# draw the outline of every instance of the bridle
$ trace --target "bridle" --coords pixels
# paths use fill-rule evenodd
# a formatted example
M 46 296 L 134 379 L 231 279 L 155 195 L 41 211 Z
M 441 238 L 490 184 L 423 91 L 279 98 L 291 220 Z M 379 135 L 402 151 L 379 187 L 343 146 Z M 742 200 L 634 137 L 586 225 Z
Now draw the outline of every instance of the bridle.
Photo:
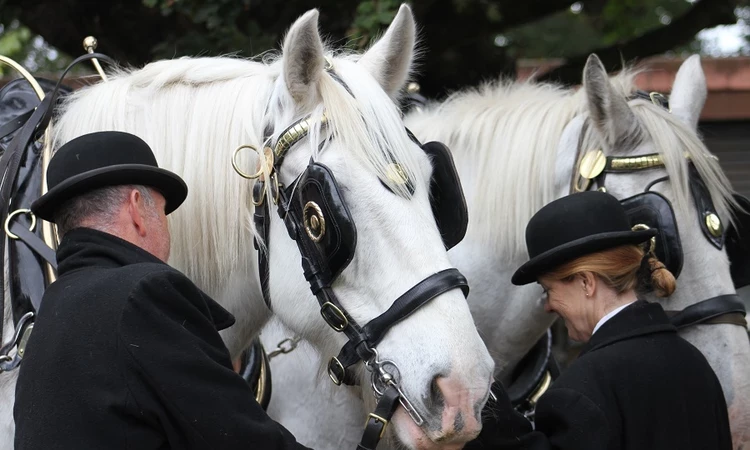
M 328 375 L 335 384 L 358 384 L 351 367 L 361 362 L 370 373 L 370 384 L 377 402 L 375 410 L 368 417 L 358 450 L 376 449 L 399 402 L 419 427 L 424 420 L 400 387 L 398 366 L 392 361 L 381 359 L 376 347 L 389 329 L 438 296 L 459 287 L 467 297 L 469 290 L 465 277 L 454 267 L 430 275 L 397 298 L 387 310 L 364 325 L 357 323 L 342 304 L 332 288 L 333 282 L 353 258 L 356 245 L 356 227 L 333 174 L 326 166 L 311 159 L 307 168 L 287 187 L 279 182 L 278 175 L 288 152 L 310 132 L 312 124 L 309 116 L 293 123 L 281 133 L 276 141 L 263 149 L 262 153 L 253 146 L 242 146 L 235 150 L 232 160 L 233 166 L 240 176 L 254 181 L 252 200 L 255 206 L 254 221 L 256 229 L 266 246 L 266 252 L 257 240 L 259 273 L 265 304 L 272 309 L 268 283 L 270 269 L 268 262 L 271 202 L 276 207 L 278 216 L 283 222 L 290 238 L 297 242 L 305 278 L 318 302 L 321 315 L 328 326 L 346 336 L 348 340 L 336 357 L 331 358 L 328 364 Z M 440 217 L 450 205 L 432 205 L 446 248 L 456 244 L 465 234 L 465 201 L 452 162 L 439 159 L 451 154 L 436 147 L 435 142 L 420 146 L 438 162 L 433 175 L 455 176 L 455 180 L 434 182 L 430 190 L 442 189 L 447 201 L 460 197 L 459 214 L 464 223 L 449 226 L 440 222 Z M 237 152 L 247 147 L 259 154 L 259 171 L 253 175 L 241 172 L 236 161 Z M 329 60 L 325 70 L 351 94 L 350 90 L 335 73 Z M 394 172 L 405 176 L 398 163 L 394 160 Z M 321 127 L 327 126 L 328 119 L 324 113 L 320 118 Z
M 670 179 L 667 175 L 649 183 L 641 194 L 620 201 L 626 208 L 634 228 L 659 228 L 659 234 L 651 240 L 648 251 L 657 255 L 662 262 L 675 261 L 667 266 L 677 279 L 682 265 L 682 250 L 673 209 L 670 202 L 660 194 L 649 190 L 656 184 Z M 616 175 L 666 167 L 663 156 L 658 153 L 629 157 L 619 157 L 607 156 L 599 149 L 583 152 L 583 144 L 589 122 L 587 118 L 583 125 L 577 147 L 577 172 L 572 179 L 571 193 L 586 191 L 595 185 L 597 189 L 606 192 L 605 179 L 607 174 Z M 691 305 L 680 311 L 666 311 L 672 324 L 680 330 L 698 324 L 734 324 L 746 328 L 745 307 L 737 294 L 728 294 L 708 298 Z M 723 247 L 727 231 L 720 220 L 706 184 L 692 162 L 688 158 L 689 185 L 701 228 L 706 239 L 720 251 Z M 631 99 L 645 99 L 671 112 L 666 98 L 662 94 L 637 91 Z M 638 221 L 634 217 L 648 220 L 651 224 Z

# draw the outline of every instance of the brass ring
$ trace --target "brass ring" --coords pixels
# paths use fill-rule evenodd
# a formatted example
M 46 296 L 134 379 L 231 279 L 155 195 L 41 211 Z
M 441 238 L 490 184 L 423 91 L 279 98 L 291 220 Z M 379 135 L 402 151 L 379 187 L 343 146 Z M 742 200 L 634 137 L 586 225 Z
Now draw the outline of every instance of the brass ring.
M 305 205 L 303 211 L 304 223 L 307 234 L 313 242 L 319 242 L 325 234 L 326 228 L 325 219 L 321 209 L 316 202 L 308 201 Z M 313 214 L 308 218 L 308 210 L 313 210 Z M 312 221 L 318 222 L 316 224 Z
M 4 226 L 5 231 L 8 237 L 12 239 L 20 239 L 18 236 L 10 231 L 10 223 L 11 219 L 17 215 L 22 214 L 29 214 L 31 218 L 31 223 L 29 227 L 29 231 L 33 231 L 36 225 L 36 217 L 33 212 L 29 209 L 18 209 L 9 214 L 9 215 L 6 219 Z
M 655 254 L 656 244 L 656 236 L 654 236 L 650 238 L 650 247 L 647 253 L 648 254 Z M 650 227 L 644 224 L 637 224 L 632 227 L 632 231 L 648 230 Z
M 245 144 L 238 147 L 234 150 L 231 160 L 232 166 L 237 174 L 246 179 L 256 179 L 262 177 L 264 172 L 260 161 L 258 165 L 259 167 L 258 172 L 252 175 L 245 172 L 240 169 L 236 159 L 242 149 L 250 149 L 257 153 L 260 160 L 261 154 L 255 146 Z M 266 147 L 264 150 L 265 163 L 268 167 L 269 174 L 272 170 L 274 161 L 273 153 L 270 148 Z
M 661 102 L 657 99 L 660 99 L 664 101 L 664 102 L 668 104 L 668 99 L 663 94 L 659 92 L 654 91 L 649 93 L 649 97 L 652 103 L 657 106 L 662 107 L 662 106 Z M 666 108 L 668 112 L 672 112 L 670 107 Z

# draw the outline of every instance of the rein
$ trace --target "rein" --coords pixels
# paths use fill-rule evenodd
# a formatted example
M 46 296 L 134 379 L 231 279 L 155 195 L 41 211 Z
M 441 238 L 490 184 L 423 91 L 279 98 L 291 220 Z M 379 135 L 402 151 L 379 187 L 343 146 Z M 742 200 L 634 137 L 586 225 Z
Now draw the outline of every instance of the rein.
M 598 149 L 589 151 L 583 154 L 583 143 L 589 122 L 588 118 L 584 123 L 579 138 L 576 158 L 578 171 L 571 182 L 571 193 L 587 191 L 594 182 L 598 190 L 606 192 L 605 181 L 606 174 L 624 174 L 644 170 L 665 168 L 664 158 L 660 152 L 632 157 L 621 157 L 605 156 L 602 150 Z M 746 313 L 744 305 L 736 293 L 712 297 L 698 302 L 680 311 L 665 311 L 670 318 L 670 322 L 679 330 L 699 324 L 732 324 L 747 328 Z M 689 184 L 694 204 L 699 215 L 699 223 L 707 240 L 718 249 L 722 249 L 726 231 L 717 213 L 707 187 L 687 154 L 688 164 Z M 646 99 L 671 112 L 665 97 L 658 93 L 646 94 L 639 90 L 631 99 Z M 643 191 L 648 193 L 655 184 L 669 180 L 668 175 L 652 181 Z M 652 238 L 650 253 L 654 251 L 656 238 Z M 641 228 L 649 226 L 640 223 L 633 226 Z M 709 156 L 718 160 L 713 154 Z

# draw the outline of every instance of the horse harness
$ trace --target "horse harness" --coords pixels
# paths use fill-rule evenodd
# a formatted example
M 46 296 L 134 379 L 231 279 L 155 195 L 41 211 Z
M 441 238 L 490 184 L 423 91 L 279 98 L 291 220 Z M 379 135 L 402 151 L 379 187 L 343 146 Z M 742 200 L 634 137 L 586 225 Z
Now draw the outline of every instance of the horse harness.
M 718 215 L 706 185 L 692 161 L 688 161 L 689 185 L 701 228 L 706 239 L 720 251 L 727 243 L 727 252 L 732 263 L 732 278 L 737 288 L 750 283 L 750 256 L 749 252 L 750 240 L 741 238 L 740 233 L 750 232 L 750 200 L 735 193 L 735 199 L 741 207 L 734 212 L 739 225 L 725 229 Z M 647 251 L 655 255 L 677 279 L 683 266 L 683 252 L 676 219 L 672 205 L 662 194 L 650 190 L 654 185 L 669 180 L 668 175 L 651 181 L 640 194 L 621 200 L 621 204 L 625 207 L 633 229 L 657 228 L 659 233 L 650 241 Z M 588 124 L 588 119 L 583 126 L 578 144 L 577 171 L 572 182 L 571 192 L 587 191 L 594 183 L 598 189 L 606 192 L 605 179 L 607 174 L 620 174 L 665 167 L 663 156 L 657 153 L 631 157 L 621 157 L 605 156 L 602 150 L 592 150 L 582 155 L 583 142 Z M 699 324 L 734 324 L 746 328 L 745 307 L 737 294 L 715 296 L 691 305 L 680 311 L 666 311 L 672 324 L 680 329 Z M 649 100 L 658 106 L 669 110 L 668 100 L 662 94 L 637 91 L 631 99 Z
M 35 315 L 39 308 L 45 285 L 54 281 L 56 266 L 55 254 L 50 241 L 55 239 L 44 231 L 36 230 L 36 218 L 29 209 L 17 206 L 30 203 L 42 193 L 44 157 L 48 156 L 48 149 L 43 149 L 38 140 L 46 130 L 60 94 L 70 92 L 62 83 L 68 72 L 76 65 L 84 61 L 98 59 L 113 63 L 106 55 L 90 53 L 75 59 L 63 72 L 56 84 L 48 86 L 44 89 L 16 63 L 3 60 L 21 72 L 36 92 L 38 99 L 32 99 L 30 90 L 24 86 L 24 80 L 17 80 L 7 84 L 0 93 L 4 106 L 10 109 L 20 107 L 11 118 L 0 127 L 0 146 L 3 151 L 0 160 L 0 170 L 3 174 L 3 181 L 0 185 L 0 220 L 3 224 L 8 240 L 9 267 L 8 268 L 9 302 L 13 313 L 14 331 L 12 340 L 0 349 L 0 373 L 16 369 L 20 364 L 29 338 L 33 329 Z M 6 300 L 4 291 L 0 295 L 0 309 L 4 314 Z M 0 238 L 0 253 L 4 253 L 6 240 Z M 0 270 L 0 282 L 4 282 L 5 272 Z M 4 321 L 0 321 L 0 337 L 3 333 Z M 11 212 L 11 207 L 18 208 Z
M 358 450 L 375 450 L 399 402 L 419 427 L 425 422 L 399 386 L 399 370 L 394 362 L 380 359 L 376 347 L 390 328 L 436 297 L 458 287 L 468 296 L 469 288 L 465 277 L 455 268 L 443 270 L 427 277 L 396 299 L 387 310 L 364 325 L 357 324 L 333 292 L 332 284 L 353 259 L 357 241 L 356 226 L 333 174 L 328 167 L 311 159 L 306 169 L 287 188 L 278 181 L 278 174 L 289 150 L 310 133 L 311 121 L 309 116 L 295 122 L 282 132 L 273 146 L 265 147 L 262 154 L 253 146 L 242 146 L 235 150 L 232 160 L 233 166 L 240 176 L 254 180 L 252 199 L 255 206 L 254 221 L 256 229 L 267 247 L 269 243 L 270 221 L 270 197 L 290 237 L 298 244 L 304 276 L 319 304 L 321 316 L 334 331 L 344 333 L 349 340 L 328 364 L 328 375 L 336 385 L 358 383 L 351 367 L 361 362 L 371 374 L 371 387 L 378 402 L 374 412 L 369 414 Z M 431 206 L 446 249 L 453 247 L 464 237 L 468 223 L 466 202 L 450 151 L 440 142 L 430 142 L 423 145 L 407 130 L 408 134 L 433 161 L 433 173 L 430 185 Z M 250 148 L 258 153 L 262 167 L 254 176 L 241 172 L 236 162 L 237 152 L 243 148 Z M 269 270 L 268 257 L 269 247 L 264 251 L 261 243 L 256 240 L 260 278 L 265 302 L 271 310 L 272 304 L 268 288 Z M 412 195 L 416 187 L 406 176 L 398 162 L 389 154 L 392 162 L 389 167 L 389 178 L 396 183 L 404 184 Z M 337 76 L 329 62 L 324 69 L 352 95 L 345 83 Z M 321 128 L 327 126 L 328 119 L 324 112 L 320 119 Z
M 8 244 L 9 301 L 13 315 L 14 331 L 12 340 L 0 348 L 0 373 L 17 369 L 22 362 L 26 345 L 33 330 L 35 315 L 40 306 L 45 287 L 54 280 L 57 267 L 54 245 L 37 225 L 37 219 L 29 209 L 21 207 L 9 213 L 11 206 L 29 204 L 41 194 L 44 175 L 43 146 L 38 138 L 46 129 L 59 95 L 67 95 L 71 90 L 61 83 L 70 69 L 81 62 L 102 60 L 110 64 L 115 64 L 108 56 L 96 53 L 89 53 L 73 61 L 55 84 L 45 80 L 36 81 L 30 74 L 21 72 L 27 79 L 18 79 L 10 82 L 0 90 L 0 148 L 2 155 L 0 162 L 8 175 L 8 184 L 3 183 L 2 189 L 12 188 L 7 197 L 2 197 L 2 214 L 4 218 L 4 230 L 9 239 Z M 265 409 L 269 404 L 271 391 L 270 370 L 267 356 L 260 342 L 257 338 L 240 356 L 239 373 L 251 387 L 259 404 Z M 4 311 L 5 296 L 0 292 L 0 311 Z M 2 333 L 3 324 L 0 319 L 0 337 Z M 17 64 L 9 63 L 18 69 Z M 0 277 L 5 276 L 0 270 Z

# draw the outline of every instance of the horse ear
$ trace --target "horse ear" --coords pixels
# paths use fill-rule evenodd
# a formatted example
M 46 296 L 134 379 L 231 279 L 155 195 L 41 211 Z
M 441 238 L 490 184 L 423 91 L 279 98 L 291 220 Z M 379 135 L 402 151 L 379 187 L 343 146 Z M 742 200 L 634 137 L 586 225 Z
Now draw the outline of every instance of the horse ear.
M 625 98 L 620 97 L 615 91 L 609 80 L 606 70 L 596 54 L 590 54 L 584 69 L 583 78 L 583 85 L 586 91 L 588 107 L 591 119 L 611 147 L 633 135 L 637 132 L 637 121 L 634 114 L 630 109 Z
M 414 55 L 415 39 L 415 23 L 411 9 L 407 4 L 402 4 L 396 16 L 381 39 L 376 42 L 360 59 L 358 63 L 366 69 L 392 98 L 396 98 L 399 92 L 406 82 L 410 72 Z
M 325 62 L 323 44 L 318 31 L 318 18 L 319 14 L 317 9 L 313 9 L 304 14 L 292 25 L 287 34 L 283 46 L 283 73 L 286 86 L 292 97 L 297 104 L 306 104 L 316 96 L 318 82 L 322 74 Z
M 673 114 L 681 119 L 694 129 L 697 129 L 698 121 L 706 100 L 707 94 L 707 88 L 705 76 L 701 64 L 699 55 L 693 55 L 684 62 L 680 67 L 676 75 L 669 101 L 671 110 Z

